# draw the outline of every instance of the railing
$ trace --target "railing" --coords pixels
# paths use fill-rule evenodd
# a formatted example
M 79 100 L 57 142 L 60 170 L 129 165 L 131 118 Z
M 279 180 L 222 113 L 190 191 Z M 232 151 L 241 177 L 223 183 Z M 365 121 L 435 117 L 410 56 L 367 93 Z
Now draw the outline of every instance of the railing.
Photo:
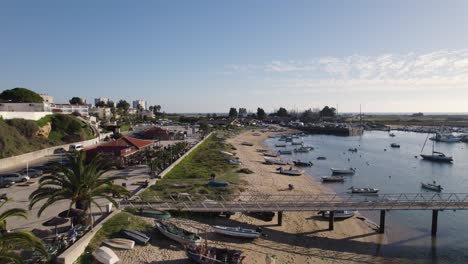
M 394 194 L 367 195 L 349 194 L 267 194 L 245 195 L 219 195 L 215 196 L 195 195 L 180 197 L 162 197 L 156 196 L 150 201 L 124 200 L 120 202 L 120 207 L 146 207 L 163 210 L 176 210 L 200 212 L 223 212 L 227 211 L 238 212 L 286 211 L 320 211 L 343 210 L 442 210 L 446 209 L 451 210 L 468 210 L 468 193 L 398 193 Z

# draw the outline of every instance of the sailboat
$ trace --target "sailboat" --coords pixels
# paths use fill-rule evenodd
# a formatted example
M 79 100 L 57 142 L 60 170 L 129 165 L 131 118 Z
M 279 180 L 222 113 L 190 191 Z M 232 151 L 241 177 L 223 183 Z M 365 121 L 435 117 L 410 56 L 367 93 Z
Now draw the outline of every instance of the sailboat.
M 428 135 L 426 139 L 422 148 L 420 156 L 424 159 L 427 160 L 437 162 L 446 162 L 451 163 L 453 160 L 452 156 L 446 156 L 444 153 L 440 152 L 434 150 L 435 141 L 433 141 L 432 148 L 432 153 L 430 154 L 422 154 L 422 150 L 423 151 L 427 141 L 429 134 Z

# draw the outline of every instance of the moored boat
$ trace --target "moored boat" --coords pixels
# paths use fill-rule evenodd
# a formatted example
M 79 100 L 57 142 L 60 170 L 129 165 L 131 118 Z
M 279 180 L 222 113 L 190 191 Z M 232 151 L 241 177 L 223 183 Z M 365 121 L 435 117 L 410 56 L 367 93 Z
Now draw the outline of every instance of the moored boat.
M 140 209 L 139 211 L 139 215 L 146 217 L 149 217 L 157 219 L 164 219 L 171 218 L 171 214 L 168 212 L 160 210 L 150 208 L 146 208 L 144 209 Z
M 280 150 L 277 152 L 281 155 L 291 155 L 292 153 L 292 151 L 290 150 Z
M 243 228 L 241 227 L 235 227 L 217 226 L 213 226 L 212 228 L 215 233 L 216 233 L 237 237 L 252 238 L 256 238 L 260 237 L 261 233 L 262 232 L 257 232 L 256 230 Z
M 400 148 L 400 145 L 397 143 L 391 143 L 390 147 L 391 146 L 393 148 Z
M 310 148 L 306 147 L 301 147 L 293 150 L 295 151 L 293 152 L 300 153 L 306 153 L 310 152 Z
M 109 246 L 114 248 L 125 249 L 130 250 L 134 248 L 135 242 L 135 241 L 127 239 L 121 238 L 111 238 L 113 239 L 108 239 L 103 241 L 103 243 Z
M 147 244 L 150 239 L 148 236 L 140 232 L 134 230 L 124 229 L 122 230 L 121 230 L 120 234 L 125 238 L 135 241 L 136 244 L 143 245 Z
M 331 168 L 332 173 L 335 174 L 353 174 L 355 173 L 355 169 L 353 168 Z
M 343 210 L 336 210 L 338 211 L 334 211 L 334 218 L 337 219 L 346 219 L 354 216 L 356 212 L 357 211 Z M 320 212 L 319 212 L 323 217 L 328 218 L 329 218 L 330 214 L 330 211 L 324 211 Z
M 298 142 L 300 141 L 294 141 L 290 144 L 295 145 L 301 145 L 304 143 L 302 141 Z
M 293 162 L 295 166 L 308 167 L 313 166 L 313 163 L 310 161 L 303 161 L 297 160 L 299 161 L 293 161 Z
M 188 244 L 191 245 L 198 245 L 202 242 L 202 238 L 198 235 L 194 233 L 178 227 L 170 223 L 163 223 L 159 221 L 155 221 L 156 227 L 161 233 L 167 237 L 184 245 Z
M 224 248 L 211 247 L 191 246 L 187 246 L 186 251 L 187 257 L 192 261 L 199 264 L 210 264 L 214 263 L 227 264 L 240 264 L 244 258 L 242 255 L 243 252 L 239 250 L 235 250 Z
M 303 171 L 297 170 L 295 170 L 291 168 L 287 170 L 285 170 L 281 167 L 277 169 L 281 175 L 282 174 L 292 176 L 299 176 L 303 174 Z
M 429 183 L 423 183 L 422 181 L 421 186 L 422 188 L 434 191 L 441 192 L 443 188 L 442 189 L 441 185 L 437 185 L 434 183 L 435 184 Z
M 105 246 L 100 246 L 102 247 L 97 248 L 92 254 L 95 259 L 101 263 L 106 264 L 114 264 L 118 262 L 119 260 L 118 256 L 109 248 Z
M 445 162 L 449 163 L 453 162 L 453 157 L 449 156 L 447 156 L 443 153 L 441 152 L 433 151 L 432 154 L 420 154 L 421 157 L 426 160 L 437 162 Z
M 379 189 L 375 188 L 371 188 L 365 187 L 367 188 L 360 188 L 350 187 L 351 193 L 364 194 L 377 194 L 379 191 Z
M 320 178 L 323 180 L 321 181 L 326 182 L 344 182 L 344 177 L 342 176 L 324 176 Z
M 287 165 L 287 162 L 284 161 L 280 159 L 270 158 L 271 157 L 266 157 L 264 158 L 266 163 L 268 164 L 279 165 Z
M 327 158 L 323 156 L 319 156 L 318 158 L 317 156 L 317 160 L 326 160 Z
M 286 144 L 275 144 L 275 147 L 286 147 Z

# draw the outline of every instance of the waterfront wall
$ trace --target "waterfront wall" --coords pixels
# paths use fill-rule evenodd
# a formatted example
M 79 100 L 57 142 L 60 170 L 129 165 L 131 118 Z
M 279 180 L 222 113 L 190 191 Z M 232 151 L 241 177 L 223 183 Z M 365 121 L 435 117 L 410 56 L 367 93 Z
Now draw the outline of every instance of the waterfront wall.
M 54 114 L 51 112 L 26 112 L 6 111 L 0 111 L 0 117 L 1 117 L 6 120 L 11 119 L 19 118 L 20 119 L 32 120 L 36 121 L 48 115 Z
M 67 150 L 71 144 L 81 144 L 85 147 L 97 144 L 103 139 L 107 136 L 113 135 L 111 133 L 103 133 L 105 134 L 100 134 L 100 136 L 93 139 L 84 141 L 78 142 L 57 146 L 52 147 L 16 156 L 0 159 L 0 170 L 3 170 L 20 167 L 21 166 L 26 167 L 27 163 L 32 162 L 36 160 L 50 155 L 54 155 L 54 150 L 58 148 L 63 148 Z

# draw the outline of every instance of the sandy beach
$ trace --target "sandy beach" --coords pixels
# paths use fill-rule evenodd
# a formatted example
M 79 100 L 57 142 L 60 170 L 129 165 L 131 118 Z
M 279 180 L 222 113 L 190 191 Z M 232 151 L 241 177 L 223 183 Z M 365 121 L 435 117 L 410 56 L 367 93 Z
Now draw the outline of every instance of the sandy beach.
M 241 214 L 236 214 L 229 219 L 217 217 L 215 218 L 195 217 L 191 220 L 173 218 L 169 220 L 187 229 L 201 233 L 206 233 L 210 245 L 222 245 L 243 250 L 246 257 L 244 263 L 265 263 L 265 255 L 276 255 L 276 263 L 399 263 L 399 259 L 386 259 L 379 257 L 381 244 L 385 243 L 385 235 L 379 234 L 366 222 L 356 217 L 342 221 L 335 221 L 335 231 L 328 231 L 328 221 L 320 217 L 314 212 L 288 212 L 283 214 L 283 225 L 278 227 L 276 217 L 270 222 L 266 222 Z M 241 179 L 245 184 L 245 194 L 269 193 L 332 193 L 307 175 L 293 177 L 282 175 L 276 172 L 277 166 L 263 164 L 263 154 L 256 150 L 265 147 L 262 142 L 270 135 L 277 132 L 267 132 L 254 135 L 253 131 L 247 131 L 226 140 L 237 149 L 235 153 L 242 163 L 241 168 L 249 168 L 254 174 L 242 174 Z M 155 231 L 150 246 L 138 247 L 131 251 L 116 251 L 123 263 L 189 263 L 181 246 L 167 239 Z M 254 240 L 246 240 L 217 235 L 209 231 L 209 226 L 214 224 L 233 226 L 239 226 L 254 228 L 258 226 L 263 228 L 265 236 Z M 255 146 L 245 146 L 240 144 L 246 140 Z M 287 189 L 288 184 L 293 184 L 295 189 L 291 191 Z

